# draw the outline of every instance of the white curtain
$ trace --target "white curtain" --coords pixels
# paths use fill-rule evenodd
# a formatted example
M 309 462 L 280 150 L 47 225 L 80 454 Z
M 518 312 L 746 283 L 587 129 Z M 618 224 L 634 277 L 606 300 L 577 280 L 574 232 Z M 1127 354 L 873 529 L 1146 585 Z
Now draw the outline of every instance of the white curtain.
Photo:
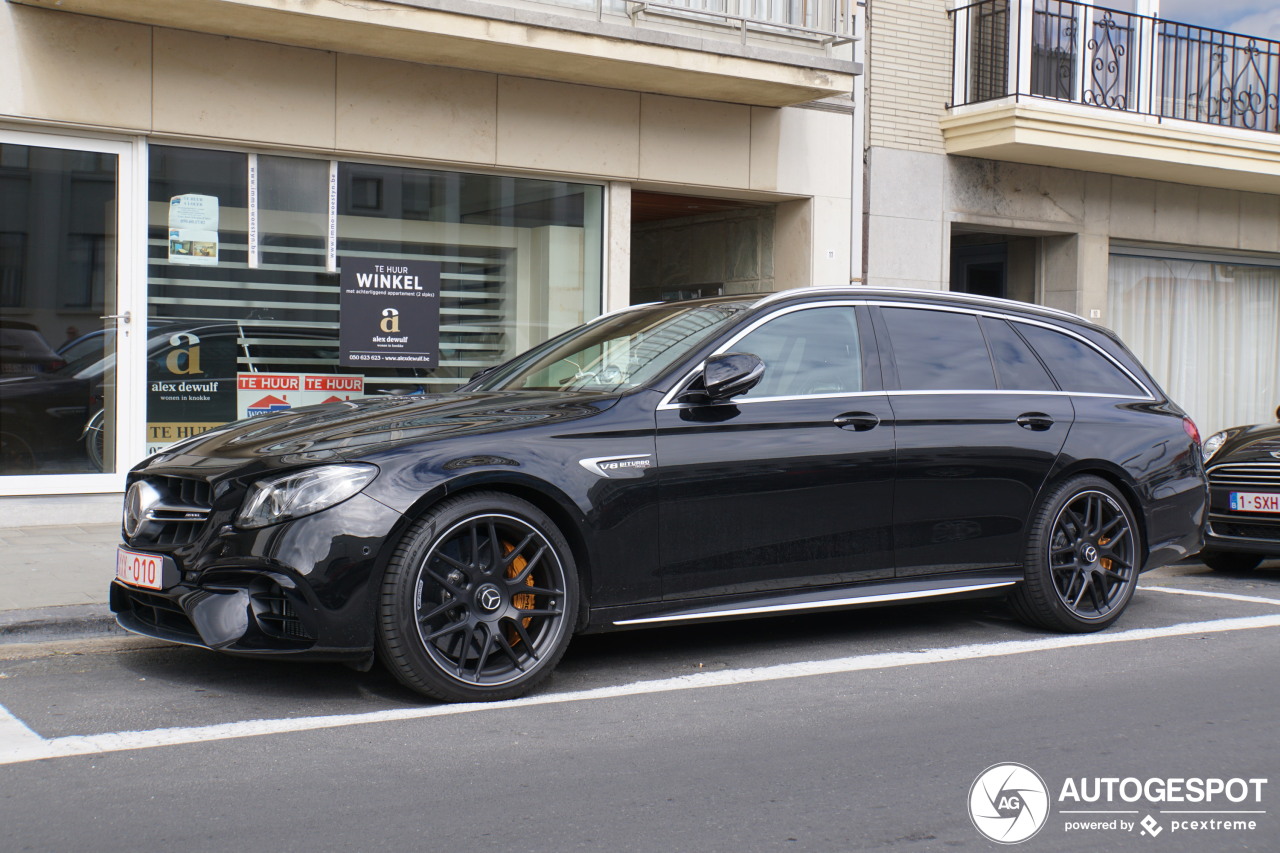
M 1204 437 L 1229 426 L 1273 421 L 1280 398 L 1280 268 L 1184 260 L 1111 255 L 1109 269 L 1109 322 L 1174 400 L 1193 418 Z

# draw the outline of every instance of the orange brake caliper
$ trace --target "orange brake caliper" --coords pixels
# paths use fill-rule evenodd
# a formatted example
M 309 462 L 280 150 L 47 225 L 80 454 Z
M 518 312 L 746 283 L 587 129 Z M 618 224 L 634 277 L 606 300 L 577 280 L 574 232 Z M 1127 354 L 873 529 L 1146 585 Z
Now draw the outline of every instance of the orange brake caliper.
M 518 609 L 527 610 L 535 608 L 536 598 L 533 593 L 523 593 L 512 596 L 512 605 Z M 527 560 L 522 556 L 517 556 L 512 561 L 506 572 L 506 577 L 510 579 L 518 577 L 527 565 Z M 516 646 L 520 641 L 520 635 L 512 629 L 508 637 L 511 646 Z M 510 554 L 514 549 L 514 545 L 503 542 L 504 554 Z M 532 572 L 526 580 L 526 585 L 531 587 L 535 585 Z M 523 627 L 527 628 L 531 622 L 531 616 L 522 620 Z

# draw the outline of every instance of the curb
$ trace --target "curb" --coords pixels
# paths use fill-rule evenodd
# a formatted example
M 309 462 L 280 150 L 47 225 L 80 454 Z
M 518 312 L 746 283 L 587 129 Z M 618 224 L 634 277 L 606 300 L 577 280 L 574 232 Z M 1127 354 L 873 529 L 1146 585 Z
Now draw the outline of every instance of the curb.
M 0 644 L 44 642 L 70 639 L 116 635 L 123 636 L 128 635 L 116 623 L 113 615 L 106 604 L 54 606 L 14 611 L 0 611 Z

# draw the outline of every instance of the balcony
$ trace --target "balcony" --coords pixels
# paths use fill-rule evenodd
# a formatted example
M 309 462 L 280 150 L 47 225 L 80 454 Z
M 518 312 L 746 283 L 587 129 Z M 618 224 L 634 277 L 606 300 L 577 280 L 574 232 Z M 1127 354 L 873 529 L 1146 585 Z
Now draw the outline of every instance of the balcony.
M 289 45 L 497 73 L 653 93 L 776 107 L 851 93 L 856 69 L 851 52 L 858 12 L 854 0 L 405 0 L 151 0 L 8 0 L 18 4 L 136 23 Z
M 954 10 L 954 68 L 952 105 L 942 124 L 947 153 L 1242 190 L 1280 193 L 1280 43 L 1064 0 L 984 0 Z

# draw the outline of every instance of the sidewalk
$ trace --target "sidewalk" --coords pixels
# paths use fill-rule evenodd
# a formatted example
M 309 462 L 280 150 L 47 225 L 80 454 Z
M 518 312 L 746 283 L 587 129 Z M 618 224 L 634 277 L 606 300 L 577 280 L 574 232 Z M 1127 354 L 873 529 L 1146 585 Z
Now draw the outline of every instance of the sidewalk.
M 115 572 L 115 549 L 120 540 L 119 523 L 103 524 L 0 527 L 0 642 L 27 642 L 117 631 L 107 606 L 108 588 Z

